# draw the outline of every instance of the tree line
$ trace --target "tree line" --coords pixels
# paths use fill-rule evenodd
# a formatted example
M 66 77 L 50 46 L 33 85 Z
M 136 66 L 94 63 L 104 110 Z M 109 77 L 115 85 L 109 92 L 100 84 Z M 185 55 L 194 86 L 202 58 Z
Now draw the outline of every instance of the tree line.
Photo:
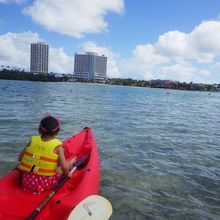
M 55 75 L 51 74 L 36 74 L 28 72 L 26 72 L 23 70 L 16 69 L 10 70 L 6 69 L 2 69 L 0 72 L 0 79 L 11 80 L 16 80 L 33 81 L 51 82 L 59 82 L 68 81 L 68 77 L 65 76 L 65 75 L 61 77 L 56 77 Z
M 190 83 L 174 81 L 170 81 L 170 83 L 166 84 L 160 82 L 167 81 L 165 80 L 137 80 L 129 78 L 110 78 L 105 82 L 106 84 L 115 85 L 127 86 L 142 87 L 160 88 L 171 89 L 188 90 L 197 91 L 220 91 L 220 84 L 201 84 L 190 82 Z M 3 68 L 0 72 L 0 79 L 11 80 L 18 80 L 33 81 L 54 82 L 62 82 L 71 81 L 71 76 L 63 74 L 62 75 L 58 77 L 51 73 L 49 74 L 36 74 L 24 71 L 25 70 L 18 69 L 12 68 L 14 69 Z
M 192 82 L 188 83 L 184 82 L 172 81 L 170 83 L 166 84 L 161 83 L 161 81 L 167 81 L 165 80 L 151 80 L 147 81 L 143 80 L 136 80 L 128 78 L 128 79 L 113 78 L 108 80 L 108 83 L 112 85 L 130 86 L 145 87 L 155 88 L 174 89 L 181 90 L 200 91 L 209 91 L 213 92 L 220 91 L 220 84 L 208 84 L 194 83 Z

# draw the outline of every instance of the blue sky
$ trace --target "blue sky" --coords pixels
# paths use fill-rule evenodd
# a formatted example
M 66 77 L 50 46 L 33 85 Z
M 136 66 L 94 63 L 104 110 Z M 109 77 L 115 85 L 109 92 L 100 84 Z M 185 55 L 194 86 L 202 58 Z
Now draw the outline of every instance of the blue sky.
M 30 42 L 44 41 L 50 45 L 50 57 L 49 70 L 53 72 L 72 73 L 73 69 L 75 52 L 93 51 L 108 56 L 108 63 L 107 76 L 140 79 L 168 79 L 189 82 L 220 83 L 220 0 L 136 0 L 64 0 L 0 0 L 0 65 L 7 65 L 22 68 L 29 70 L 30 56 Z

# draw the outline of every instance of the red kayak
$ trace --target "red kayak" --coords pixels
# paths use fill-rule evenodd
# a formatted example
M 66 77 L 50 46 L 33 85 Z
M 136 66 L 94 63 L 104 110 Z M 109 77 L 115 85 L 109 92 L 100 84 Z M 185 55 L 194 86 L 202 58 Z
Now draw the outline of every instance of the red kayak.
M 96 143 L 90 128 L 85 128 L 79 133 L 69 138 L 64 141 L 64 150 L 66 158 L 69 159 L 76 155 L 78 160 L 84 156 L 90 154 L 89 158 L 84 165 L 75 171 L 70 179 L 65 182 L 64 184 L 56 193 L 40 212 L 37 216 L 35 220 L 66 220 L 70 213 L 79 202 L 91 195 L 98 194 L 99 188 L 99 164 L 98 151 L 96 145 Z M 0 219 L 11 220 L 24 220 L 38 207 L 51 191 L 46 191 L 39 195 L 35 195 L 28 192 L 24 192 L 21 187 L 21 176 L 18 170 L 15 169 L 0 179 Z

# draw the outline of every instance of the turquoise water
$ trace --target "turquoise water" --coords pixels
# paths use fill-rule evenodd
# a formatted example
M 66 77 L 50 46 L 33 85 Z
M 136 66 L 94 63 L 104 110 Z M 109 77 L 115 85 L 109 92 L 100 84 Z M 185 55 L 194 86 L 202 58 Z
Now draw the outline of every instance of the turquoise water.
M 114 211 L 111 220 L 180 219 L 208 219 L 212 220 L 220 219 L 220 146 L 219 142 L 220 134 L 220 93 L 193 92 L 181 91 L 171 91 L 170 95 L 166 95 L 166 90 L 158 89 L 140 88 L 71 83 L 49 83 L 0 80 L 0 175 L 3 175 L 16 165 L 16 159 L 19 152 L 32 135 L 36 134 L 39 121 L 44 115 L 52 114 L 62 119 L 62 129 L 58 138 L 64 139 L 86 127 L 92 127 L 98 145 L 101 165 L 101 187 L 100 194 L 109 199 L 113 206 Z

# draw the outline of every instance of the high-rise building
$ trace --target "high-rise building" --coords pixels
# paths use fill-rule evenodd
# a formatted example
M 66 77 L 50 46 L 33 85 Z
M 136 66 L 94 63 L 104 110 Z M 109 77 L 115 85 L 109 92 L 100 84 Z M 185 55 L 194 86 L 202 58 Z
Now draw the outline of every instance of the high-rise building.
M 48 62 L 49 50 L 49 46 L 46 44 L 42 42 L 37 42 L 39 43 L 32 43 L 31 46 L 31 51 L 30 68 L 30 72 L 35 73 L 48 73 Z
M 89 52 L 88 52 L 84 54 L 75 54 L 74 67 L 74 72 L 73 77 L 75 80 L 84 81 L 104 82 L 107 78 L 106 74 L 107 66 L 107 57 L 103 55 L 99 57 L 97 53 Z

